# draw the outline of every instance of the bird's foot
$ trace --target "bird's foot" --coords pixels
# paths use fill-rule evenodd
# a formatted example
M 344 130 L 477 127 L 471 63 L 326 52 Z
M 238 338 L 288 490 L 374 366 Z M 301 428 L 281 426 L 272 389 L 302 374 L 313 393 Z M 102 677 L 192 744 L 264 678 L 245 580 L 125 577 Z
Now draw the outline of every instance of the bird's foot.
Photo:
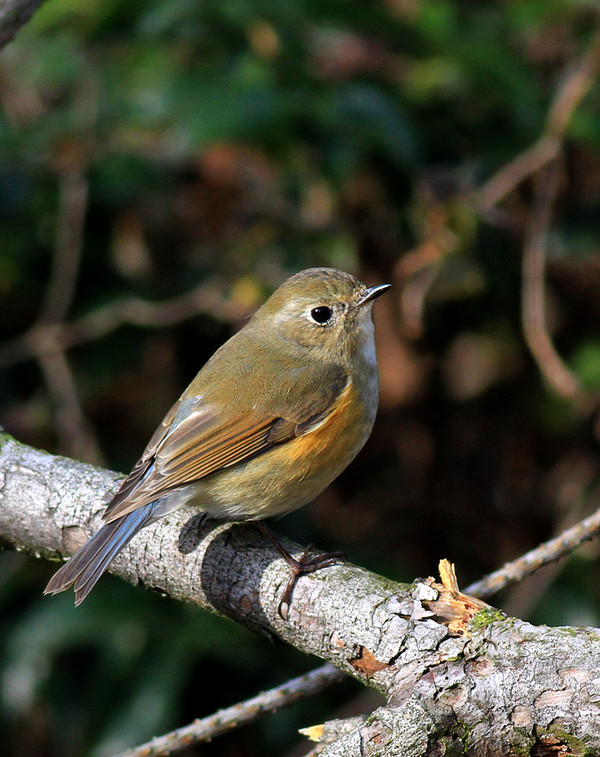
M 279 604 L 278 611 L 283 620 L 287 620 L 292 594 L 298 578 L 324 568 L 347 561 L 346 555 L 342 552 L 323 553 L 311 556 L 314 546 L 310 544 L 298 559 L 294 558 L 265 524 L 259 523 L 259 527 L 263 533 L 271 542 L 288 565 L 290 572 L 289 579 Z

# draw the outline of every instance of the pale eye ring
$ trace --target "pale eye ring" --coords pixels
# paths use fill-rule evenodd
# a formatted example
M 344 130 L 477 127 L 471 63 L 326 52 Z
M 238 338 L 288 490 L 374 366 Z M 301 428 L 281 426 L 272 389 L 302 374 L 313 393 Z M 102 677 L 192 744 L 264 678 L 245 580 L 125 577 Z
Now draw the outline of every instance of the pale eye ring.
M 311 309 L 310 314 L 311 318 L 318 324 L 324 326 L 330 321 L 333 316 L 333 309 L 327 306 L 319 306 Z

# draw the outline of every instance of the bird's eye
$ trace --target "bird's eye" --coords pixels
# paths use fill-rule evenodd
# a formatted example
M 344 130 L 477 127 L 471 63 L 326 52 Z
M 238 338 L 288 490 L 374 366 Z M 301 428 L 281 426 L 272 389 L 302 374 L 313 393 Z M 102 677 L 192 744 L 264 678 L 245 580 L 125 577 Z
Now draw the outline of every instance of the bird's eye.
M 330 307 L 326 306 L 319 306 L 312 309 L 310 313 L 313 320 L 320 325 L 324 325 L 330 321 L 333 315 L 333 311 Z

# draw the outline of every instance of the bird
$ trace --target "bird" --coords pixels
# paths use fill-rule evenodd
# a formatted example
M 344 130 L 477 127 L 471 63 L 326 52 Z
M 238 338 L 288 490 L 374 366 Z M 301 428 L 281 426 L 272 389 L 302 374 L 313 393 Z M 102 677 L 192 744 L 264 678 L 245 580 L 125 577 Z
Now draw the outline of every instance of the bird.
M 179 507 L 190 506 L 228 521 L 257 521 L 287 513 L 310 502 L 344 470 L 362 448 L 371 432 L 377 411 L 379 383 L 372 316 L 372 303 L 390 287 L 389 283 L 368 287 L 353 275 L 330 267 L 304 269 L 284 281 L 239 331 L 212 355 L 159 425 L 140 458 L 105 509 L 102 527 L 54 574 L 43 593 L 52 595 L 74 586 L 76 606 L 84 600 L 115 557 L 139 531 Z M 290 566 L 291 573 L 281 606 L 287 605 L 296 576 L 329 565 L 337 555 L 322 555 L 309 559 L 308 550 L 296 561 L 272 533 L 264 530 Z

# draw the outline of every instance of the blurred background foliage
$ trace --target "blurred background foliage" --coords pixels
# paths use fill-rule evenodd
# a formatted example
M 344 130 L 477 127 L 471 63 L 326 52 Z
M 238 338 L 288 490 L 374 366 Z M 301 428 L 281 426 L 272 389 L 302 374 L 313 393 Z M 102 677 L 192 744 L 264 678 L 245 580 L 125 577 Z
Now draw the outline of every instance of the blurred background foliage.
M 570 0 L 262 0 L 137 0 L 132 2 L 48 0 L 0 56 L 0 421 L 17 439 L 127 472 L 165 412 L 207 358 L 284 278 L 303 267 L 330 264 L 356 273 L 369 283 L 392 282 L 395 287 L 376 306 L 382 406 L 371 440 L 354 464 L 311 506 L 275 525 L 294 539 L 346 551 L 351 560 L 400 581 L 432 574 L 443 555 L 454 561 L 463 586 L 598 508 L 600 471 L 596 396 L 600 385 L 600 87 L 595 79 L 598 58 L 588 61 L 588 82 L 578 103 L 557 102 L 557 92 L 598 41 L 596 3 Z M 105 756 L 288 679 L 316 662 L 219 619 L 106 577 L 76 612 L 70 595 L 44 599 L 40 593 L 56 566 L 14 553 L 0 553 L 0 727 L 3 755 Z M 594 542 L 494 600 L 502 608 L 538 623 L 600 624 L 598 544 Z M 189 754 L 233 756 L 302 754 L 295 729 L 374 705 L 351 683 Z M 561 142 L 549 173 L 526 150 L 553 127 L 553 109 L 569 115 L 553 134 Z M 547 272 L 522 279 L 523 255 L 544 252 Z M 533 359 L 530 346 L 549 335 L 563 360 Z M 522 299 L 535 313 L 529 337 L 522 324 Z M 512 180 L 518 155 L 529 161 L 519 180 Z M 506 181 L 490 200 L 490 190 L 494 176 Z M 534 293 L 543 284 L 546 318 Z

